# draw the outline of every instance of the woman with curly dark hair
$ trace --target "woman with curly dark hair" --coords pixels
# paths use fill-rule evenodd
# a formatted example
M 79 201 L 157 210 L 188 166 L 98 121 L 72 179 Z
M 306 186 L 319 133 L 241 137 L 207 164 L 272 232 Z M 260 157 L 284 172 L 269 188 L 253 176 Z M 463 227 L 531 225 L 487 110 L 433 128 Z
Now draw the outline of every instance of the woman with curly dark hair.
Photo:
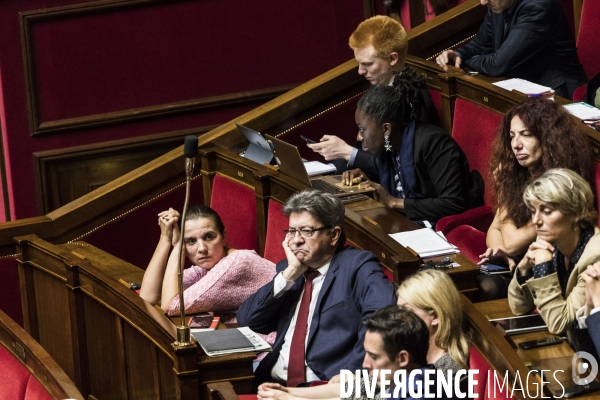
M 422 78 L 416 76 L 414 71 L 408 70 L 395 77 L 393 86 L 373 86 L 358 102 L 355 118 L 359 129 L 358 138 L 362 143 L 363 150 L 377 157 L 379 169 L 379 184 L 368 180 L 367 175 L 359 169 L 344 172 L 342 180 L 347 184 L 364 180 L 363 187 L 374 191 L 377 199 L 389 208 L 402 211 L 411 219 L 417 221 L 427 221 L 433 225 L 441 217 L 462 212 L 472 206 L 473 201 L 469 199 L 471 181 L 468 163 L 464 154 L 454 139 L 440 128 L 420 121 L 419 117 L 423 102 L 422 90 L 425 84 Z
M 531 243 L 536 240 L 536 230 L 531 221 L 530 212 L 522 199 L 524 188 L 548 170 L 554 168 L 568 168 L 576 172 L 594 187 L 594 169 L 591 151 L 586 136 L 562 106 L 551 100 L 532 98 L 510 109 L 504 116 L 493 144 L 490 171 L 497 200 L 495 217 L 487 233 L 486 242 L 488 250 L 480 256 L 482 263 L 490 261 L 499 264 L 507 264 L 512 270 Z M 480 282 L 481 300 L 487 300 L 506 296 L 506 283 L 498 275 L 481 278 Z

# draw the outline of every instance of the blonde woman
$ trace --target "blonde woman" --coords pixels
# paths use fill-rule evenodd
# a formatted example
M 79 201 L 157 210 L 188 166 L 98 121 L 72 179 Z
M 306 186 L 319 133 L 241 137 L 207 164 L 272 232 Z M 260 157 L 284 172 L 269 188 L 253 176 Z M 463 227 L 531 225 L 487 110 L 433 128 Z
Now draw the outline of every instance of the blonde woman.
M 450 277 L 446 273 L 436 270 L 429 269 L 419 271 L 404 281 L 397 290 L 398 306 L 410 309 L 424 321 L 429 331 L 429 349 L 427 355 L 427 362 L 445 373 L 450 370 L 455 372 L 459 369 L 468 368 L 469 350 L 469 341 L 462 331 L 462 320 L 463 316 L 458 291 Z
M 594 197 L 589 184 L 579 175 L 570 169 L 558 168 L 549 170 L 525 188 L 523 196 L 525 203 L 530 211 L 537 235 L 536 241 L 530 245 L 524 257 L 519 264 L 508 289 L 508 300 L 513 313 L 518 315 L 530 312 L 536 308 L 546 323 L 551 334 L 560 334 L 571 328 L 575 317 L 576 311 L 585 304 L 585 283 L 581 275 L 588 266 L 600 260 L 600 231 L 596 225 L 597 213 L 594 207 Z

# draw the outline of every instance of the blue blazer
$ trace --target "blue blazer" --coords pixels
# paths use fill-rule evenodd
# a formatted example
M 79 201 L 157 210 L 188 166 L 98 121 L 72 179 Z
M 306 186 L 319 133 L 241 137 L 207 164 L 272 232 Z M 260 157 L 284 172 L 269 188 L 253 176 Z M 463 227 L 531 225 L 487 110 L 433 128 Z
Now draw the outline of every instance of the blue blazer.
M 600 355 L 600 312 L 596 312 L 586 318 L 586 324 L 588 328 L 588 331 L 591 337 L 596 349 L 596 353 Z
M 355 370 L 361 368 L 365 352 L 363 345 L 366 330 L 360 321 L 375 311 L 388 305 L 397 303 L 393 285 L 384 275 L 378 260 L 371 252 L 346 247 L 335 253 L 331 262 L 318 298 L 308 334 L 306 357 L 308 366 L 322 380 L 327 380 L 340 373 L 341 369 Z M 299 300 L 305 278 L 301 276 L 290 289 L 277 298 L 273 296 L 273 281 L 265 285 L 243 303 L 237 312 L 237 320 L 240 325 L 249 327 L 256 332 L 266 334 L 276 330 L 277 337 L 273 347 L 273 351 L 262 360 L 255 373 L 255 385 L 272 380 L 271 371 L 278 358 L 285 336 Z M 277 263 L 277 274 L 288 266 L 287 259 Z

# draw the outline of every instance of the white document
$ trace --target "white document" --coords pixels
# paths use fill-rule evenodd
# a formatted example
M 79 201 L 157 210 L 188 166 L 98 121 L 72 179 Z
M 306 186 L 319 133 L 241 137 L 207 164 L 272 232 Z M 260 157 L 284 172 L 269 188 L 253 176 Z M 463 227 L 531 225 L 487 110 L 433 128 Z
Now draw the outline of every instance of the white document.
M 580 119 L 585 120 L 596 120 L 600 119 L 600 109 L 597 108 L 584 102 L 578 102 L 580 103 L 575 103 L 564 105 L 564 108 L 570 113 Z
M 495 85 L 510 91 L 515 90 L 528 95 L 540 95 L 545 94 L 554 93 L 554 90 L 549 87 L 540 85 L 529 81 L 517 78 L 515 78 L 506 80 L 493 83 Z
M 440 255 L 459 253 L 457 247 L 446 241 L 431 228 L 423 228 L 417 230 L 395 233 L 389 235 L 395 240 L 405 247 L 409 247 L 416 252 L 423 258 L 428 257 L 432 257 Z
M 305 161 L 304 165 L 309 176 L 319 175 L 332 173 L 336 173 L 336 167 L 332 164 L 325 164 L 321 162 L 317 161 Z

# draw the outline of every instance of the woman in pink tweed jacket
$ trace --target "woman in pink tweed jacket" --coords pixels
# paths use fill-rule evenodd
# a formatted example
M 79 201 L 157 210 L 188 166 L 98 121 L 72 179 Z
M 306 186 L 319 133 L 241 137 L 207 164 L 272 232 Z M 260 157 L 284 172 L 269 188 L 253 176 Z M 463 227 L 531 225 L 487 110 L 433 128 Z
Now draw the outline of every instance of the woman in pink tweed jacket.
M 252 250 L 240 250 L 228 249 L 225 244 L 225 230 L 221 219 L 215 211 L 208 207 L 201 205 L 190 207 L 187 214 L 184 238 L 185 250 L 192 266 L 184 271 L 184 305 L 187 313 L 212 312 L 219 311 L 222 323 L 236 322 L 235 315 L 238 307 L 252 294 L 265 284 L 271 281 L 275 274 L 275 264 L 262 258 Z M 179 315 L 178 274 L 177 250 L 181 236 L 177 222 L 181 214 L 171 208 L 160 213 L 158 222 L 161 229 L 161 236 L 153 256 L 144 275 L 140 292 L 142 298 L 152 304 L 158 304 L 171 315 Z

